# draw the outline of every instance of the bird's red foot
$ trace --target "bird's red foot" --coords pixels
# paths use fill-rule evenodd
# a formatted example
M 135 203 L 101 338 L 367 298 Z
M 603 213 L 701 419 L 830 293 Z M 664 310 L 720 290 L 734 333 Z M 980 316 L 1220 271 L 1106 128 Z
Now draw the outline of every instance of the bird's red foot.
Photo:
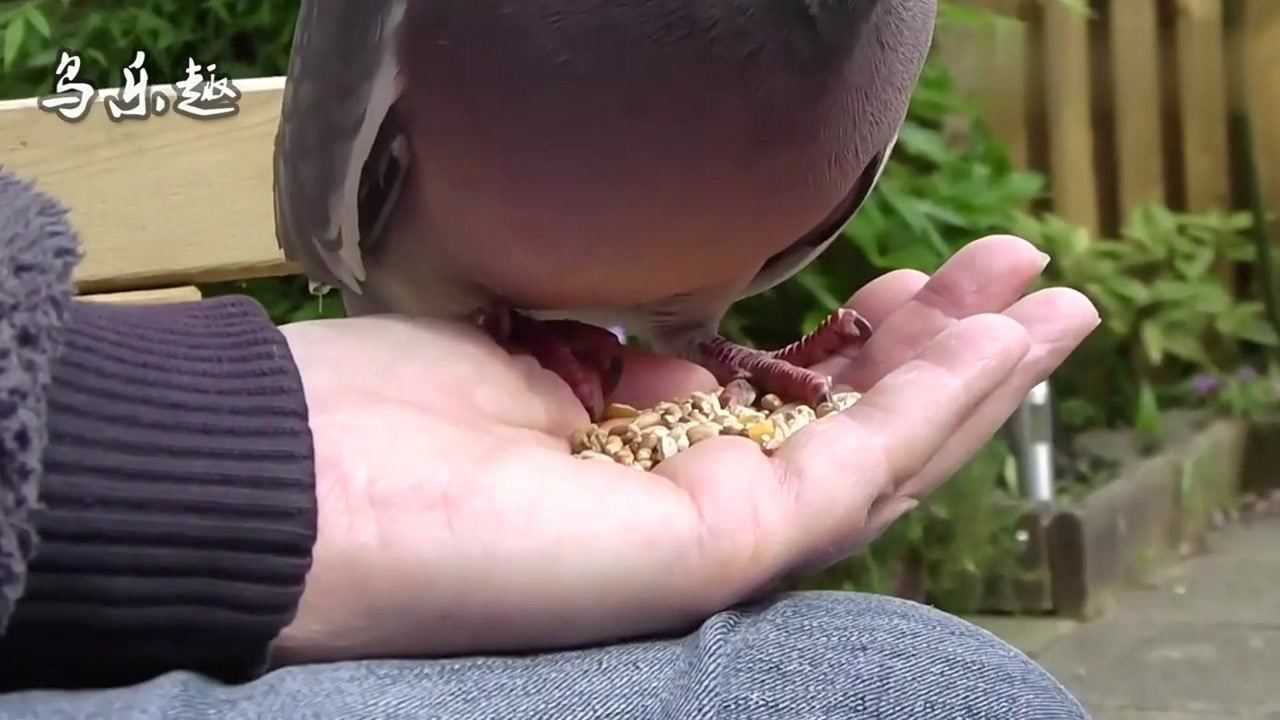
M 499 344 L 513 354 L 527 354 L 536 359 L 541 366 L 562 378 L 581 402 L 593 421 L 601 419 L 606 408 L 606 401 L 620 382 L 622 371 L 622 345 L 616 335 L 602 328 L 570 320 L 537 320 L 510 310 L 497 310 L 480 314 L 476 320 Z
M 755 401 L 753 388 L 776 395 L 786 402 L 800 402 L 813 406 L 830 400 L 832 390 L 830 378 L 808 368 L 847 348 L 858 349 L 869 340 L 873 330 L 870 323 L 851 309 L 840 308 L 807 336 L 779 350 L 765 351 L 745 347 L 719 336 L 705 342 L 701 347 L 702 363 L 725 388 L 723 395 L 728 402 L 749 405 Z

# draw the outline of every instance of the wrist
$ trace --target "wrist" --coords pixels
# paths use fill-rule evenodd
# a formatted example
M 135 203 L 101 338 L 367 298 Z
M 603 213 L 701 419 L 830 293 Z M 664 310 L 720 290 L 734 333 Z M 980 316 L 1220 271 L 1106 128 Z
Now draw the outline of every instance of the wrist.
M 341 455 L 342 430 L 332 433 L 324 389 L 327 379 L 311 360 L 308 329 L 315 323 L 300 323 L 279 328 L 296 363 L 301 390 L 309 410 L 307 418 L 309 432 L 313 441 L 315 517 L 315 540 L 311 549 L 311 560 L 294 613 L 270 644 L 267 660 L 270 667 L 349 659 L 358 656 L 359 643 L 353 638 L 350 622 L 356 609 L 350 606 L 356 587 L 353 575 L 341 569 L 346 563 L 350 542 L 337 536 L 341 528 L 350 528 L 358 521 L 346 491 L 348 487 Z

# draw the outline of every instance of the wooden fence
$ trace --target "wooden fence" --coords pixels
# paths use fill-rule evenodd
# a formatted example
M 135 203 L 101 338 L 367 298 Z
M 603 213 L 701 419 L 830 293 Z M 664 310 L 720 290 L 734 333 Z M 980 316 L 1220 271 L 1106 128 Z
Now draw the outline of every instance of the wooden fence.
M 1050 209 L 1087 228 L 1111 233 L 1131 209 L 1156 201 L 1186 211 L 1243 206 L 1244 175 L 1239 149 L 1229 130 L 1234 113 L 1250 118 L 1264 198 L 1272 212 L 1280 213 L 1280 0 L 1090 0 L 1091 15 L 1076 12 L 1056 0 L 963 0 L 964 4 L 997 11 L 1001 21 L 970 26 L 947 25 L 938 32 L 937 48 L 998 135 L 1010 144 L 1016 163 L 1045 173 L 1051 187 Z

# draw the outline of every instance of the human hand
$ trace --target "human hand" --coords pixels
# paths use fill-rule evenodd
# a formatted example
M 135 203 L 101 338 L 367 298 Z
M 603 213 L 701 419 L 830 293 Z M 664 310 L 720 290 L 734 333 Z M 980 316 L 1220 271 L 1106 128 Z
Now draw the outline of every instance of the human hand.
M 475 329 L 464 325 L 384 316 L 301 323 L 283 327 L 303 379 L 316 448 L 319 537 L 298 616 L 275 643 L 279 662 L 553 649 L 684 629 L 798 569 L 827 565 L 863 547 L 968 460 L 995 433 L 1033 386 L 1048 376 L 1098 324 L 1096 309 L 1081 294 L 1059 287 L 1022 297 L 1048 260 L 1022 239 L 992 236 L 968 245 L 931 278 L 909 270 L 890 273 L 865 286 L 850 302 L 877 330 L 859 354 L 826 361 L 821 370 L 866 394 L 853 408 L 806 427 L 771 458 L 744 438 L 721 437 L 701 443 L 647 472 L 570 457 L 566 438 L 589 420 L 568 386 L 528 357 L 511 356 Z M 642 406 L 716 384 L 705 370 L 679 360 L 629 350 L 618 399 Z

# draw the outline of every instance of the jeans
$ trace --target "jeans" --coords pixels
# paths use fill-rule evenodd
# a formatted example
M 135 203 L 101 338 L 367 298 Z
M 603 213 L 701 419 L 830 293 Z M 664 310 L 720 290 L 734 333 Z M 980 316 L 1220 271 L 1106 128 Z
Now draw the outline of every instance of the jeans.
M 83 718 L 315 719 L 526 720 L 651 719 L 694 720 L 1050 720 L 1088 718 L 1087 713 L 1060 684 L 1025 656 L 980 628 L 929 608 L 893 598 L 847 593 L 796 593 L 715 615 L 689 636 L 530 656 L 352 662 L 283 668 L 242 686 L 222 685 L 189 673 L 172 673 L 134 687 L 91 692 L 23 692 L 0 697 L 0 718 L 44 720 Z

